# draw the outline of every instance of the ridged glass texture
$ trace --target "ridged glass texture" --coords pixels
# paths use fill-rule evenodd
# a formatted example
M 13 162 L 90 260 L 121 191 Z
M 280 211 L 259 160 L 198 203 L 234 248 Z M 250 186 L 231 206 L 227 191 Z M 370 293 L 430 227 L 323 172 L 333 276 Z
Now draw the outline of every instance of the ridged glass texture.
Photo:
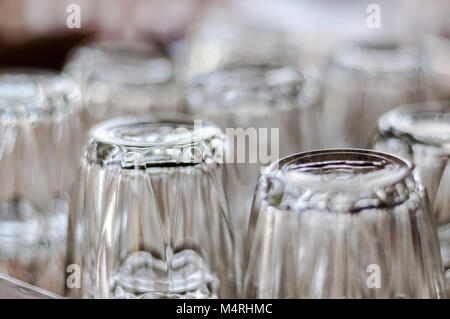
M 376 128 L 376 124 L 379 116 L 396 106 L 425 100 L 427 92 L 427 82 L 424 75 L 422 60 L 415 48 L 395 43 L 376 42 L 372 43 L 357 42 L 345 45 L 336 51 L 330 62 L 324 75 L 323 104 L 324 119 L 323 126 L 325 137 L 326 147 L 367 147 Z
M 47 71 L 33 70 L 5 70 L 0 76 L 0 272 L 60 294 L 63 290 L 65 241 L 68 210 L 68 194 L 74 177 L 81 148 L 81 132 L 80 123 L 81 101 L 80 92 L 77 85 L 65 76 Z
M 374 148 L 380 150 L 397 154 L 414 162 L 419 171 L 432 205 L 440 239 L 442 259 L 448 276 L 447 284 L 450 289 L 450 102 L 441 102 L 435 101 L 401 106 L 385 114 L 378 123 L 379 131 L 374 141 Z
M 67 294 L 72 297 L 95 298 L 208 298 L 236 296 L 236 260 L 234 254 L 234 238 L 227 206 L 228 201 L 223 188 L 226 167 L 221 164 L 226 145 L 225 137 L 217 127 L 209 125 L 196 126 L 193 121 L 176 119 L 116 118 L 99 124 L 92 129 L 85 156 L 82 160 L 78 183 L 74 189 L 69 226 L 68 263 L 81 266 L 82 278 L 82 289 L 71 289 Z
M 88 128 L 103 120 L 122 115 L 138 115 L 156 113 L 171 113 L 179 111 L 182 95 L 182 88 L 175 79 L 175 70 L 172 61 L 154 46 L 148 44 L 123 42 L 95 42 L 77 49 L 71 53 L 64 70 L 80 83 L 83 96 L 84 109 L 83 116 L 84 125 Z
M 357 149 L 336 149 L 306 152 L 289 156 L 269 167 L 260 176 L 250 220 L 243 285 L 243 295 L 247 298 L 436 298 L 443 296 L 443 275 L 436 232 L 423 186 L 419 183 L 411 165 L 399 158 L 387 154 Z

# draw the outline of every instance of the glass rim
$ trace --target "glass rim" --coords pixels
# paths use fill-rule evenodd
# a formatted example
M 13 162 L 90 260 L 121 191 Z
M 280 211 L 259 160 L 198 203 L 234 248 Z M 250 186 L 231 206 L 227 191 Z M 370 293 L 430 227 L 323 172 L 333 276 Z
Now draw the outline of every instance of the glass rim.
M 425 101 L 402 105 L 395 108 L 381 116 L 378 122 L 378 129 L 381 134 L 392 134 L 398 137 L 405 137 L 420 143 L 430 144 L 445 148 L 450 148 L 450 101 L 437 101 Z M 441 126 L 431 125 L 426 121 L 439 121 Z
M 367 149 L 345 148 L 332 148 L 296 153 L 282 158 L 264 169 L 261 175 L 279 177 L 283 180 L 306 186 L 322 186 L 331 190 L 335 189 L 340 190 L 349 190 L 371 188 L 387 186 L 395 184 L 401 181 L 413 172 L 415 167 L 413 163 L 395 155 L 391 154 Z M 394 171 L 388 170 L 384 167 L 379 170 L 375 169 L 374 172 L 363 174 L 363 178 L 356 180 L 350 180 L 329 179 L 325 180 L 319 175 L 307 172 L 288 172 L 289 165 L 295 164 L 299 159 L 305 159 L 308 158 L 327 158 L 333 161 L 329 163 L 334 165 L 334 161 L 349 161 L 353 158 L 362 161 L 372 162 L 377 165 L 375 161 L 383 161 L 398 168 Z M 341 158 L 333 160 L 333 155 L 340 155 Z M 321 163 L 316 161 L 310 163 Z

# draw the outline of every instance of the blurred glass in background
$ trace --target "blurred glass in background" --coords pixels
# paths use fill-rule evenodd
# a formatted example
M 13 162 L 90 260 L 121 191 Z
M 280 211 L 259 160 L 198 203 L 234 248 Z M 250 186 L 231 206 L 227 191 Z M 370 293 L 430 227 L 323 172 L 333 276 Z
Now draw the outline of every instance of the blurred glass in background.
M 0 272 L 61 294 L 64 284 L 63 275 L 64 270 L 65 244 L 70 189 L 74 178 L 82 141 L 82 134 L 80 118 L 81 110 L 81 96 L 77 85 L 66 76 L 44 70 L 25 69 L 4 71 L 0 75 L 0 238 Z
M 378 132 L 373 143 L 375 149 L 396 154 L 412 161 L 417 167 L 426 189 L 432 205 L 435 221 L 437 225 L 441 248 L 441 253 L 447 277 L 450 276 L 450 149 L 450 102 L 425 102 L 398 107 L 382 116 L 378 123 Z M 450 278 L 447 278 L 447 284 L 450 289 Z

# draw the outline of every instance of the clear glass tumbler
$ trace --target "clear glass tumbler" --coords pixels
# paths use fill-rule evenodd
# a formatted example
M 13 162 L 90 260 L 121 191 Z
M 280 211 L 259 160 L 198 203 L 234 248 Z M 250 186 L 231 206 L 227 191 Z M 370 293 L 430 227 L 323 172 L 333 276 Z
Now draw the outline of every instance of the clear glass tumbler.
M 227 208 L 228 200 L 224 191 L 225 168 L 222 157 L 226 149 L 226 140 L 220 129 L 212 125 L 178 118 L 119 118 L 100 123 L 91 130 L 88 146 L 82 161 L 78 182 L 74 189 L 69 223 L 68 256 L 68 265 L 81 271 L 81 288 L 76 288 L 76 281 L 67 294 L 72 297 L 95 298 L 200 298 L 235 297 L 237 293 L 235 243 L 231 225 L 232 221 Z
M 212 121 L 225 131 L 230 140 L 239 139 L 234 143 L 235 149 L 236 163 L 267 164 L 275 154 L 275 160 L 282 156 L 314 146 L 317 136 L 314 131 L 318 114 L 314 103 L 317 96 L 318 88 L 311 83 L 306 81 L 302 73 L 296 67 L 267 64 L 251 64 L 243 63 L 230 65 L 207 74 L 198 76 L 194 79 L 189 87 L 187 97 L 187 112 L 198 118 L 205 118 Z M 251 185 L 252 193 L 259 171 L 259 165 L 252 165 L 257 169 L 248 175 L 248 179 L 243 175 L 246 185 Z M 239 129 L 250 130 L 245 132 L 249 140 L 240 141 Z M 243 148 L 244 154 L 239 153 L 240 143 L 248 143 L 247 148 Z M 260 154 L 251 151 L 252 146 L 259 150 Z
M 379 116 L 398 105 L 426 100 L 427 91 L 427 82 L 424 74 L 422 59 L 416 48 L 394 42 L 378 41 L 371 42 L 351 42 L 338 49 L 333 56 L 325 72 L 324 78 L 323 103 L 323 112 L 326 147 L 367 147 L 370 140 L 376 130 L 376 123 Z
M 243 283 L 243 295 L 247 298 L 438 298 L 443 296 L 443 274 L 437 237 L 426 194 L 411 164 L 393 155 L 365 150 L 351 149 L 333 149 L 307 152 L 288 156 L 270 166 L 261 174 L 255 196 L 249 227 Z
M 81 102 L 80 92 L 77 85 L 66 76 L 48 71 L 34 70 L 6 70 L 0 74 L 0 273 L 4 273 L 24 281 L 58 293 L 63 291 L 65 243 L 69 200 L 68 194 L 75 174 L 82 143 L 82 132 L 80 124 Z
M 433 207 L 434 215 L 438 228 L 443 262 L 448 278 L 448 288 L 450 288 L 450 102 L 433 101 L 401 106 L 387 113 L 380 118 L 378 125 L 379 131 L 373 143 L 375 149 L 394 153 L 412 161 L 417 167 L 424 184 Z
M 159 113 L 172 113 L 180 111 L 183 88 L 176 79 L 175 70 L 172 61 L 153 45 L 136 42 L 106 42 L 95 42 L 77 49 L 70 55 L 64 70 L 80 83 L 84 103 L 83 121 L 87 129 L 100 121 L 118 116 L 128 115 L 132 116 Z

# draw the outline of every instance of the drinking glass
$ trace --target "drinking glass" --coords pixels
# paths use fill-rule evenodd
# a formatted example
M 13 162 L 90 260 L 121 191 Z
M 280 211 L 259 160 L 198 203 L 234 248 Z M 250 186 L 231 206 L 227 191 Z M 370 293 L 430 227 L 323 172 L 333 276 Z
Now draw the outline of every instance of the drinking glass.
M 81 134 L 80 123 L 81 101 L 80 92 L 77 85 L 66 76 L 48 71 L 31 70 L 5 70 L 0 73 L 0 272 L 57 293 L 62 293 L 63 289 L 65 244 L 69 199 L 68 195 L 76 170 L 77 163 L 81 148 Z
M 398 105 L 420 101 L 425 99 L 427 92 L 427 83 L 423 70 L 423 62 L 418 50 L 413 47 L 395 42 L 377 40 L 369 42 L 352 42 L 344 45 L 335 52 L 325 72 L 324 83 L 323 112 L 326 147 L 367 147 L 371 137 L 375 131 L 378 117 L 387 111 Z
M 395 153 L 415 163 L 425 186 L 432 205 L 435 219 L 437 224 L 443 262 L 448 276 L 450 276 L 450 102 L 430 101 L 397 107 L 384 115 L 378 121 L 378 133 L 375 138 L 373 145 L 374 149 Z M 450 277 L 447 281 L 450 289 Z
M 442 282 L 443 274 L 437 237 L 425 191 L 410 163 L 392 155 L 372 151 L 355 149 L 332 149 L 306 152 L 288 156 L 273 164 L 261 173 L 255 195 L 249 227 L 242 294 L 247 298 L 439 298 L 443 296 Z
M 77 289 L 75 277 L 72 286 L 67 292 L 70 297 L 97 298 L 208 298 L 236 296 L 236 263 L 234 248 L 233 220 L 227 208 L 228 200 L 224 191 L 224 169 L 222 157 L 227 147 L 225 138 L 220 129 L 212 125 L 174 117 L 160 117 L 154 118 L 116 118 L 99 124 L 91 130 L 88 145 L 81 163 L 80 174 L 73 193 L 73 200 L 70 211 L 68 250 L 68 266 L 81 272 L 80 285 Z
M 11 277 L 0 274 L 0 299 L 57 299 L 61 298 L 61 297 L 52 293 L 18 280 Z
M 172 61 L 167 57 L 154 45 L 136 42 L 105 41 L 103 42 L 96 42 L 80 47 L 70 54 L 65 68 L 66 72 L 79 82 L 82 90 L 84 107 L 83 116 L 83 121 L 87 129 L 93 125 L 103 120 L 122 115 L 146 115 L 160 112 L 165 113 L 178 112 L 181 102 L 183 89 L 176 80 L 175 71 Z

